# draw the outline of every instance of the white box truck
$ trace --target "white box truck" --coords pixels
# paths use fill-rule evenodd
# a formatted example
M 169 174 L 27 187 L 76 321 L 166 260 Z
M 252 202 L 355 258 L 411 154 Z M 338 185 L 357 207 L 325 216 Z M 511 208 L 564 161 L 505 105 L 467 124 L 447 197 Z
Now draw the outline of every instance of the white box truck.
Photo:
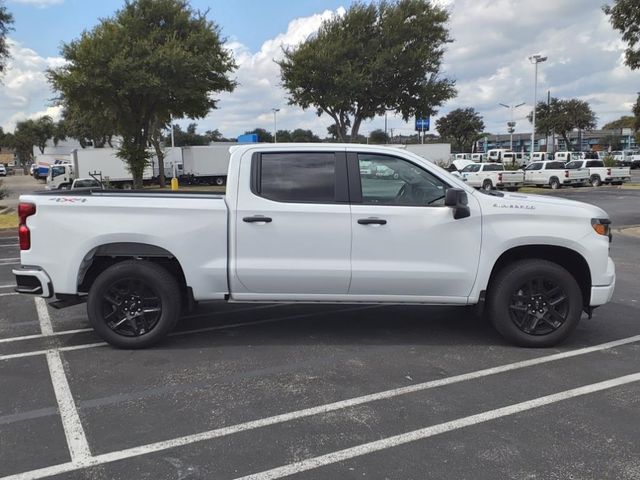
M 182 157 L 183 167 L 182 180 L 190 184 L 200 184 L 217 185 L 221 186 L 226 184 L 227 175 L 230 157 L 230 144 L 223 144 L 221 145 L 197 146 L 187 146 L 182 148 Z

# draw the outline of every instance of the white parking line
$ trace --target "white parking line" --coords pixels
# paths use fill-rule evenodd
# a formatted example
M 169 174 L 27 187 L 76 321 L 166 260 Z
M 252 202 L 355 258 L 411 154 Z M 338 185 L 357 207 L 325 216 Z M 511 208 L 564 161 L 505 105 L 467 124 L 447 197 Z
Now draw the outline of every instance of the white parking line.
M 46 336 L 42 334 L 31 334 L 33 335 L 28 335 L 16 337 L 4 338 L 0 338 L 0 344 L 21 341 L 42 338 Z M 49 336 L 58 336 L 69 335 L 79 333 L 91 332 L 94 330 L 91 328 L 86 328 L 82 329 L 77 329 L 54 332 Z
M 40 324 L 41 332 L 43 336 L 49 336 L 53 334 L 53 328 L 51 323 L 47 305 L 45 300 L 41 297 L 35 297 L 34 300 L 37 312 L 38 319 Z
M 18 257 L 13 257 L 11 258 L 0 258 L 0 265 L 9 265 L 14 264 L 17 260 L 19 263 L 20 258 Z M 6 262 L 11 262 L 9 263 Z
M 14 284 L 9 284 L 5 285 L 0 285 L 0 289 L 13 288 L 17 285 Z
M 423 439 L 455 430 L 483 423 L 577 397 L 640 381 L 640 372 L 621 377 L 564 391 L 481 413 L 382 439 L 291 464 L 238 478 L 235 480 L 273 480 L 325 466 Z
M 185 436 L 104 454 L 88 458 L 80 462 L 70 462 L 1 478 L 0 480 L 37 479 L 77 470 L 91 466 L 103 464 L 200 442 L 268 426 L 347 408 L 375 401 L 399 396 L 496 374 L 614 348 L 620 346 L 640 341 L 640 335 L 592 346 L 485 369 L 405 387 L 402 387 L 296 411 Z M 577 391 L 581 389 L 574 389 L 567 392 Z M 559 395 L 567 393 L 562 391 Z
M 64 369 L 59 351 L 55 350 L 47 351 L 46 356 L 58 407 L 64 430 L 72 462 L 76 463 L 91 457 L 91 453 L 75 402 L 72 395 Z
M 13 244 L 0 244 L 0 248 L 5 247 L 17 247 L 20 245 L 17 243 Z
M 0 297 L 7 296 L 9 296 L 20 295 L 16 292 L 10 292 L 8 293 L 0 293 Z

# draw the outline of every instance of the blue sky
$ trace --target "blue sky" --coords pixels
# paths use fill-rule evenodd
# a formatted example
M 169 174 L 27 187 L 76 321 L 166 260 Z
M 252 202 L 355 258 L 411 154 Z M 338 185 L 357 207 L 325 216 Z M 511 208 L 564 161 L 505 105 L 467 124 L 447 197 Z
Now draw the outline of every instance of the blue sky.
M 526 58 L 535 53 L 547 55 L 550 59 L 540 66 L 538 98 L 546 97 L 546 91 L 560 98 L 579 98 L 589 102 L 598 117 L 598 125 L 629 113 L 640 87 L 640 71 L 632 71 L 623 64 L 624 45 L 601 10 L 603 0 L 435 0 L 450 11 L 449 29 L 453 40 L 445 54 L 442 74 L 456 81 L 458 96 L 441 107 L 439 116 L 459 107 L 473 107 L 482 115 L 488 132 L 505 133 L 509 112 L 498 104 L 527 104 L 515 111 L 516 133 L 528 132 L 531 128 L 526 118 L 533 105 L 533 68 Z M 193 8 L 210 11 L 208 16 L 220 26 L 239 67 L 234 76 L 240 86 L 232 93 L 219 95 L 218 109 L 197 121 L 199 130 L 218 129 L 231 138 L 257 127 L 273 130 L 272 108 L 280 108 L 277 128 L 307 128 L 324 137 L 331 122 L 328 118 L 287 104 L 287 93 L 280 87 L 279 70 L 274 61 L 280 57 L 283 46 L 294 47 L 315 31 L 323 20 L 339 14 L 353 2 L 349 0 L 191 0 Z M 11 131 L 16 121 L 48 114 L 56 118 L 61 111 L 50 102 L 54 95 L 47 83 L 44 70 L 63 64 L 59 54 L 60 45 L 75 38 L 98 23 L 100 18 L 110 16 L 123 5 L 124 0 L 5 0 L 5 4 L 15 17 L 15 30 L 9 36 L 12 59 L 0 86 L 0 127 Z M 387 125 L 398 133 L 411 134 L 413 126 L 390 114 Z M 385 126 L 383 117 L 363 123 L 361 133 Z

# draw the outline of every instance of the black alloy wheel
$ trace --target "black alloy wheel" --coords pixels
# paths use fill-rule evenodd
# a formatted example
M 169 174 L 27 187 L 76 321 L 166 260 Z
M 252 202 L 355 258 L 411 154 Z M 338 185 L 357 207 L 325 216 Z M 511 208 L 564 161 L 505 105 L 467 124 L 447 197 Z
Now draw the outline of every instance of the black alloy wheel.
M 530 335 L 546 335 L 560 328 L 566 321 L 569 309 L 569 300 L 566 292 L 552 280 L 541 277 L 533 277 L 513 291 L 509 307 L 511 320 L 523 332 Z
M 162 313 L 162 302 L 158 294 L 152 286 L 137 278 L 125 278 L 114 282 L 108 287 L 103 295 L 102 312 L 103 318 L 108 327 L 114 332 L 125 337 L 131 337 L 144 335 L 148 333 L 157 325 Z

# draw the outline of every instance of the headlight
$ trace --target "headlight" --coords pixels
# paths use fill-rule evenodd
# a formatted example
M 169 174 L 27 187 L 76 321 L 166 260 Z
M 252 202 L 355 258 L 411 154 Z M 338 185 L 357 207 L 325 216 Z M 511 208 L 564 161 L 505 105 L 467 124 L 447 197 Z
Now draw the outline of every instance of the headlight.
M 612 239 L 611 227 L 611 223 L 610 219 L 606 218 L 592 218 L 591 223 L 592 227 L 597 234 L 610 237 L 609 238 L 610 243 Z

